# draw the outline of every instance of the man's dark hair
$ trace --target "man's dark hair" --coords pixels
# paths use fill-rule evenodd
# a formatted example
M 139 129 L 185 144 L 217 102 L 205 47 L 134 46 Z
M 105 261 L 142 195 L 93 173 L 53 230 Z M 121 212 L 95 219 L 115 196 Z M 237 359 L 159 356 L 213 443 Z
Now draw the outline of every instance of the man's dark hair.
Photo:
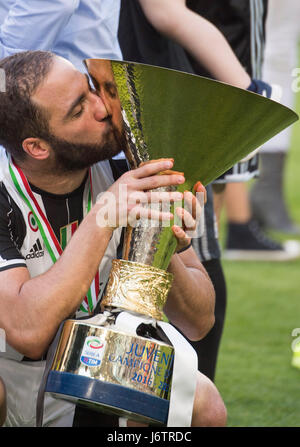
M 20 161 L 25 158 L 25 153 L 22 147 L 23 140 L 30 137 L 45 138 L 49 132 L 47 115 L 45 111 L 38 107 L 31 101 L 31 97 L 50 71 L 55 56 L 52 53 L 43 51 L 25 51 L 0 60 L 0 69 L 4 70 L 5 76 L 5 92 L 0 92 L 0 143 L 15 159 Z

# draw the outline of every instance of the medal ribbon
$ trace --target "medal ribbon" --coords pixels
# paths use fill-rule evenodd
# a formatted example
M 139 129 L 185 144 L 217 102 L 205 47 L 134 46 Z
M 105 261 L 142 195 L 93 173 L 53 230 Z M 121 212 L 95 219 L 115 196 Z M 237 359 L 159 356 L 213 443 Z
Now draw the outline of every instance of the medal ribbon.
M 47 218 L 38 203 L 31 189 L 27 179 L 23 172 L 11 158 L 10 160 L 9 169 L 12 180 L 19 194 L 33 214 L 39 229 L 43 241 L 53 263 L 57 261 L 63 252 L 63 251 L 51 226 Z M 99 295 L 99 271 L 97 271 L 96 275 L 89 289 L 89 290 L 80 307 L 81 311 L 92 313 L 93 309 L 96 307 Z M 92 203 L 92 183 L 91 168 L 89 171 L 89 181 L 88 196 L 84 210 L 84 216 L 90 211 Z

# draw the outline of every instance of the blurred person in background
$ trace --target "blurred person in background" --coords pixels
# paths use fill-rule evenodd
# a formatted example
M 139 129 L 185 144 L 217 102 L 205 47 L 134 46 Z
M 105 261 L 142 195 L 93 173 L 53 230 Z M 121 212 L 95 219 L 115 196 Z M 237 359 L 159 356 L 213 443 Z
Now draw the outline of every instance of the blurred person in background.
M 129 1 L 123 0 L 121 6 L 119 32 L 119 40 L 124 60 L 143 63 L 194 73 L 193 67 L 184 49 L 194 50 L 214 74 L 225 81 L 231 79 L 238 87 L 246 88 L 251 82 L 250 78 L 234 55 L 229 45 L 216 27 L 187 8 L 184 0 L 149 0 Z M 213 205 L 212 186 L 207 185 L 207 202 L 204 209 L 204 231 L 201 237 L 193 240 L 193 246 L 213 282 L 216 294 L 215 325 L 203 342 L 204 349 L 200 352 L 198 343 L 191 343 L 198 355 L 198 367 L 201 372 L 214 381 L 216 367 L 217 355 L 223 327 L 226 305 L 226 285 L 220 258 L 220 249 L 218 241 L 217 228 Z M 206 44 L 208 35 L 215 39 L 215 44 L 220 47 L 221 61 L 216 55 Z
M 119 33 L 120 46 L 125 60 L 150 64 L 197 74 L 199 65 L 211 77 L 246 90 L 251 84 L 251 78 L 235 55 L 224 36 L 214 25 L 199 14 L 195 6 L 202 5 L 202 1 L 197 1 L 195 5 L 191 5 L 184 0 L 142 0 L 130 2 L 123 0 L 121 6 Z M 198 354 L 199 370 L 214 381 L 218 350 L 224 323 L 226 304 L 226 286 L 222 269 L 216 231 L 216 222 L 213 210 L 213 201 L 211 184 L 208 188 L 208 201 L 205 208 L 205 229 L 202 237 L 193 240 L 193 245 L 200 259 L 208 272 L 216 290 L 216 307 L 215 311 L 216 321 L 214 327 L 203 341 L 192 343 Z
M 258 175 L 258 166 L 260 154 L 254 155 L 252 159 L 239 163 L 217 180 L 214 185 L 215 192 L 222 191 L 222 183 L 226 191 L 220 194 L 215 194 L 215 202 L 218 214 L 224 204 L 227 219 L 225 249 L 222 256 L 226 259 L 239 260 L 286 261 L 300 257 L 300 247 L 297 241 L 287 241 L 282 244 L 272 239 L 264 232 L 252 213 L 246 182 Z M 268 9 L 268 0 L 225 0 L 221 3 L 207 0 L 187 0 L 187 5 L 195 11 L 210 20 L 225 36 L 242 65 L 254 82 L 248 89 L 273 99 L 278 99 L 278 87 L 272 89 L 269 83 L 272 79 L 264 77 L 268 84 L 262 81 L 262 71 L 264 55 L 265 31 L 265 25 Z M 205 67 L 192 57 L 193 66 L 197 74 L 211 77 Z
M 193 68 L 184 50 L 183 40 L 185 36 L 184 30 L 189 29 L 190 15 L 194 18 L 199 18 L 185 7 L 185 2 L 179 1 L 149 1 L 145 0 L 128 2 L 124 0 L 121 5 L 119 32 L 119 40 L 124 59 L 136 62 L 145 63 L 172 69 L 193 73 Z M 220 259 L 220 250 L 217 235 L 213 204 L 212 187 L 208 184 L 207 191 L 207 202 L 204 208 L 204 231 L 202 237 L 193 241 L 193 246 L 213 282 L 216 294 L 215 324 L 210 334 L 210 347 L 209 354 L 199 355 L 196 344 L 192 343 L 198 354 L 198 367 L 201 372 L 212 380 L 214 380 L 218 347 L 223 325 L 226 303 L 226 285 Z M 234 75 L 238 70 L 244 74 L 242 67 L 234 58 L 233 62 L 237 64 L 233 66 Z M 225 50 L 231 52 L 230 48 L 226 46 L 226 42 L 221 35 L 222 44 L 225 44 Z M 173 30 L 178 30 L 178 37 L 173 36 Z M 200 40 L 201 42 L 206 34 L 204 29 Z M 210 24 L 205 21 L 205 25 L 211 28 Z M 245 86 L 248 81 L 248 76 L 246 76 Z M 213 64 L 213 57 L 209 63 Z M 217 32 L 213 26 L 213 32 Z M 223 75 L 227 75 L 226 69 Z M 243 82 L 238 76 L 239 82 Z M 180 23 L 181 28 L 177 29 Z
M 266 26 L 266 42 L 263 69 L 263 78 L 269 80 L 273 84 L 279 85 L 282 89 L 282 96 L 280 102 L 290 108 L 294 107 L 296 84 L 294 87 L 295 75 L 299 77 L 298 62 L 298 46 L 300 35 L 300 0 L 271 0 L 269 4 Z M 260 174 L 251 191 L 250 197 L 253 217 L 265 228 L 291 234 L 300 235 L 300 226 L 293 222 L 285 199 L 284 182 L 287 158 L 291 142 L 292 128 L 288 128 L 267 142 L 260 152 Z
M 43 0 L 42 7 L 40 0 L 7 0 L 0 2 L 0 59 L 18 52 L 28 50 L 48 50 L 67 59 L 80 71 L 85 70 L 82 60 L 88 57 L 93 58 L 122 59 L 117 37 L 120 4 L 120 0 L 110 2 L 99 0 Z
M 162 2 L 158 0 L 139 0 L 130 2 L 122 0 L 121 7 L 119 33 L 120 46 L 125 60 L 151 64 L 198 74 L 214 78 L 223 82 L 258 93 L 271 95 L 270 85 L 253 78 L 260 78 L 263 53 L 264 25 L 266 14 L 267 1 L 256 0 L 212 2 L 208 0 L 166 0 Z M 193 245 L 213 281 L 216 292 L 216 319 L 215 326 L 201 342 L 192 343 L 198 354 L 199 369 L 213 380 L 215 376 L 217 355 L 223 328 L 226 306 L 226 286 L 221 265 L 219 251 L 213 249 L 216 238 L 216 232 L 211 232 L 215 222 L 212 211 L 213 196 L 209 195 L 207 204 L 204 236 L 193 240 Z M 226 197 L 233 222 L 230 221 L 229 232 L 238 227 L 240 234 L 236 238 L 241 239 L 247 256 L 250 249 L 254 249 L 254 254 L 265 252 L 267 256 L 273 258 L 275 251 L 277 256 L 290 258 L 294 256 L 284 247 L 266 237 L 256 223 L 252 222 L 250 206 L 247 190 L 244 183 L 228 183 L 230 190 Z M 234 168 L 223 176 L 222 183 L 236 174 L 240 181 L 246 181 L 254 176 L 258 169 L 257 156 L 245 163 L 240 172 Z M 222 206 L 224 194 L 216 194 L 215 199 L 215 209 L 218 213 Z M 223 190 L 223 184 L 215 187 Z M 211 184 L 207 192 L 211 194 Z M 229 44 L 230 43 L 236 53 L 236 56 Z

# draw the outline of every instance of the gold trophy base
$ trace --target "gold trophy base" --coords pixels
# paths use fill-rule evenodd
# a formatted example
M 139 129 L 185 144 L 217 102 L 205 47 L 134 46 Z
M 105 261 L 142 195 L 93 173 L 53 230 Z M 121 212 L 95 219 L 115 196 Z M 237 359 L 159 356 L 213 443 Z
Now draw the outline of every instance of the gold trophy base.
M 131 311 L 142 315 L 146 315 L 157 320 L 163 320 L 163 310 L 173 279 L 173 275 L 165 270 L 141 263 L 120 259 L 113 260 L 105 297 L 103 298 L 102 305 L 106 308 L 116 308 Z
M 90 407 L 98 411 L 116 415 L 134 420 L 156 425 L 166 425 L 168 413 L 173 368 L 174 350 L 172 346 L 158 339 L 148 337 L 144 324 L 142 329 L 147 336 L 133 335 L 119 331 L 112 323 L 105 326 L 89 323 L 89 320 L 67 320 L 64 324 L 54 360 L 47 380 L 46 391 L 55 397 L 64 399 L 82 405 Z M 156 331 L 155 327 L 151 325 L 151 332 Z

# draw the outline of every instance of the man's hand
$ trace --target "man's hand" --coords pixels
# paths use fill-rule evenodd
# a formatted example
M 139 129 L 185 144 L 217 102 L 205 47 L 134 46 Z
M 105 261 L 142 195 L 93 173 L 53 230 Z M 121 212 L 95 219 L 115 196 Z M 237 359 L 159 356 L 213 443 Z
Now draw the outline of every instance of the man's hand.
M 191 237 L 196 236 L 196 229 L 199 222 L 200 217 L 203 210 L 203 207 L 206 202 L 206 190 L 199 180 L 194 186 L 193 190 L 194 189 L 196 196 L 190 191 L 185 191 L 183 196 L 184 204 L 184 208 L 178 206 L 175 211 L 177 216 L 181 221 L 182 225 L 173 225 L 172 230 L 177 240 L 176 252 L 179 252 L 189 246 L 191 241 Z
M 133 226 L 136 220 L 142 218 L 152 219 L 159 221 L 170 220 L 174 217 L 172 213 L 165 211 L 160 211 L 143 205 L 150 203 L 170 203 L 182 200 L 183 194 L 179 192 L 175 191 L 168 192 L 164 191 L 151 191 L 161 187 L 176 186 L 184 183 L 185 179 L 183 173 L 168 171 L 173 167 L 174 159 L 162 159 L 160 160 L 152 160 L 144 164 L 138 168 L 127 172 L 120 177 L 104 194 L 100 195 L 97 201 L 98 206 L 100 205 L 97 217 L 97 222 L 99 226 L 106 226 L 115 228 L 129 224 Z

